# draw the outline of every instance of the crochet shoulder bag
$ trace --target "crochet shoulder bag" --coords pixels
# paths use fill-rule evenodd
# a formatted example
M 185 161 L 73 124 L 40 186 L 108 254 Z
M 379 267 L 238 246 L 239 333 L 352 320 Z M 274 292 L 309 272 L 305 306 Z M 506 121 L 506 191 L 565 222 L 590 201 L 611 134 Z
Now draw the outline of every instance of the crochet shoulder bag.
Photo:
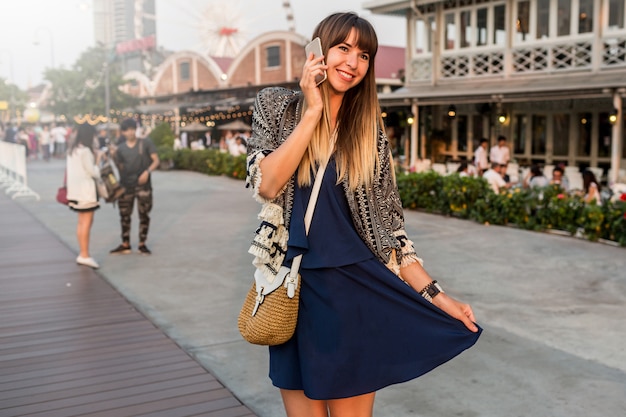
M 277 275 L 270 278 L 257 269 L 254 275 L 254 282 L 247 295 L 238 317 L 238 329 L 245 340 L 253 344 L 264 345 L 278 345 L 286 342 L 292 337 L 297 323 L 300 288 L 299 281 L 301 277 L 298 273 L 302 255 L 298 255 L 293 259 L 291 268 L 282 265 Z M 305 230 L 308 235 L 310 225 L 326 166 L 324 163 L 317 172 L 305 215 Z

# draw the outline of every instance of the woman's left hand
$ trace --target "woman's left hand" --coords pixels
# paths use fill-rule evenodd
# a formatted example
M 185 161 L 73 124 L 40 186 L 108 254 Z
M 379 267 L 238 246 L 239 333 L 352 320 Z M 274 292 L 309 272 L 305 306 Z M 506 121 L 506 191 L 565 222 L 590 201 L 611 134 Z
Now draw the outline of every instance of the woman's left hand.
M 469 304 L 463 303 L 449 296 L 445 293 L 440 293 L 433 298 L 432 303 L 451 316 L 463 322 L 468 329 L 473 332 L 478 332 L 478 327 L 474 324 L 475 320 L 471 306 Z

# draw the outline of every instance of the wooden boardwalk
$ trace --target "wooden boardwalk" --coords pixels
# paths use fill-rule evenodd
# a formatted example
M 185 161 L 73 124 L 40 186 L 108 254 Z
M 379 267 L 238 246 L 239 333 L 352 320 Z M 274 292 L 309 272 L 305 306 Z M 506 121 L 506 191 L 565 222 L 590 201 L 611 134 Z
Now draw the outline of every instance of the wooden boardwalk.
M 47 417 L 96 416 L 118 417 L 131 416 L 175 417 L 179 416 L 254 417 L 253 413 L 219 382 L 131 305 L 93 270 L 74 264 L 75 254 L 37 220 L 2 192 L 0 196 L 0 416 L 43 416 Z

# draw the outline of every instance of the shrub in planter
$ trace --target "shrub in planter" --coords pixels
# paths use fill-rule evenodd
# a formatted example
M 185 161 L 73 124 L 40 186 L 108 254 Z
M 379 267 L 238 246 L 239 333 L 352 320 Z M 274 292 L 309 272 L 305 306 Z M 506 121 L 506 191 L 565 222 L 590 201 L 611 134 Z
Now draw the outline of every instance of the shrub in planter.
M 586 204 L 583 209 L 578 219 L 578 224 L 586 238 L 592 241 L 597 241 L 603 234 L 602 226 L 605 219 L 605 215 L 602 207 L 595 204 Z
M 176 150 L 173 158 L 174 164 L 175 169 L 190 169 L 190 160 L 192 156 L 192 149 L 184 148 L 186 149 Z
M 563 189 L 555 185 L 544 188 L 543 193 L 543 199 L 537 214 L 537 220 L 540 226 L 544 229 L 553 229 L 566 231 L 573 234 L 577 231 L 577 221 L 584 207 L 582 199 L 578 196 L 569 196 Z
M 234 157 L 229 155 L 229 158 L 226 165 L 226 170 L 223 172 L 228 176 L 233 178 L 245 180 L 247 173 L 246 155 L 241 155 Z
M 397 182 L 401 198 L 404 207 L 415 209 L 421 209 L 430 212 L 442 212 L 442 207 L 440 195 L 440 191 L 442 188 L 443 181 L 441 176 L 434 172 L 425 172 L 423 173 L 414 173 L 397 176 Z
M 442 177 L 443 188 L 441 194 L 441 204 L 444 206 L 442 212 L 448 214 L 466 219 L 470 217 L 470 211 L 477 201 L 485 196 L 489 191 L 489 187 L 488 182 L 481 178 L 463 177 L 455 174 Z
M 470 212 L 470 218 L 482 223 L 486 223 L 500 225 L 514 224 L 523 228 L 534 228 L 535 222 L 531 208 L 535 204 L 533 195 L 521 189 L 507 190 L 496 195 L 490 188 L 484 198 L 477 200 Z
M 187 169 L 207 174 L 213 174 L 209 170 L 206 162 L 211 156 L 214 151 L 206 149 L 201 150 L 193 150 L 189 159 L 190 166 Z
M 208 156 L 205 162 L 208 173 L 212 175 L 218 175 L 225 172 L 226 161 L 227 153 L 222 153 L 218 151 L 213 150 Z
M 149 136 L 152 141 L 155 145 L 158 148 L 162 146 L 171 148 L 172 150 L 175 137 L 175 135 L 171 128 L 170 123 L 163 122 L 158 125 L 150 132 Z
M 162 146 L 157 147 L 157 153 L 161 163 L 160 168 L 163 169 L 169 169 L 174 163 L 174 157 L 176 152 L 171 147 L 164 145 L 160 145 Z
M 617 200 L 612 202 L 607 202 L 605 210 L 605 226 L 602 237 L 619 243 L 622 246 L 626 246 L 626 192 Z

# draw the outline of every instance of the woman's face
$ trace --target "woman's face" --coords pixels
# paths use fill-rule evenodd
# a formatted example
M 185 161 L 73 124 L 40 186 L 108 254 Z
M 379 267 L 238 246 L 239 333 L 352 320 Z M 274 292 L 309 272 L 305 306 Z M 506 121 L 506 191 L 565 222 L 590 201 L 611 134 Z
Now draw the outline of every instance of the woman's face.
M 327 72 L 328 76 L 327 80 L 333 92 L 338 95 L 342 95 L 350 89 L 358 85 L 363 79 L 367 73 L 369 66 L 369 53 L 360 49 L 356 46 L 357 35 L 355 29 L 353 28 L 346 39 L 342 42 L 330 48 L 327 53 L 326 62 L 328 66 Z

